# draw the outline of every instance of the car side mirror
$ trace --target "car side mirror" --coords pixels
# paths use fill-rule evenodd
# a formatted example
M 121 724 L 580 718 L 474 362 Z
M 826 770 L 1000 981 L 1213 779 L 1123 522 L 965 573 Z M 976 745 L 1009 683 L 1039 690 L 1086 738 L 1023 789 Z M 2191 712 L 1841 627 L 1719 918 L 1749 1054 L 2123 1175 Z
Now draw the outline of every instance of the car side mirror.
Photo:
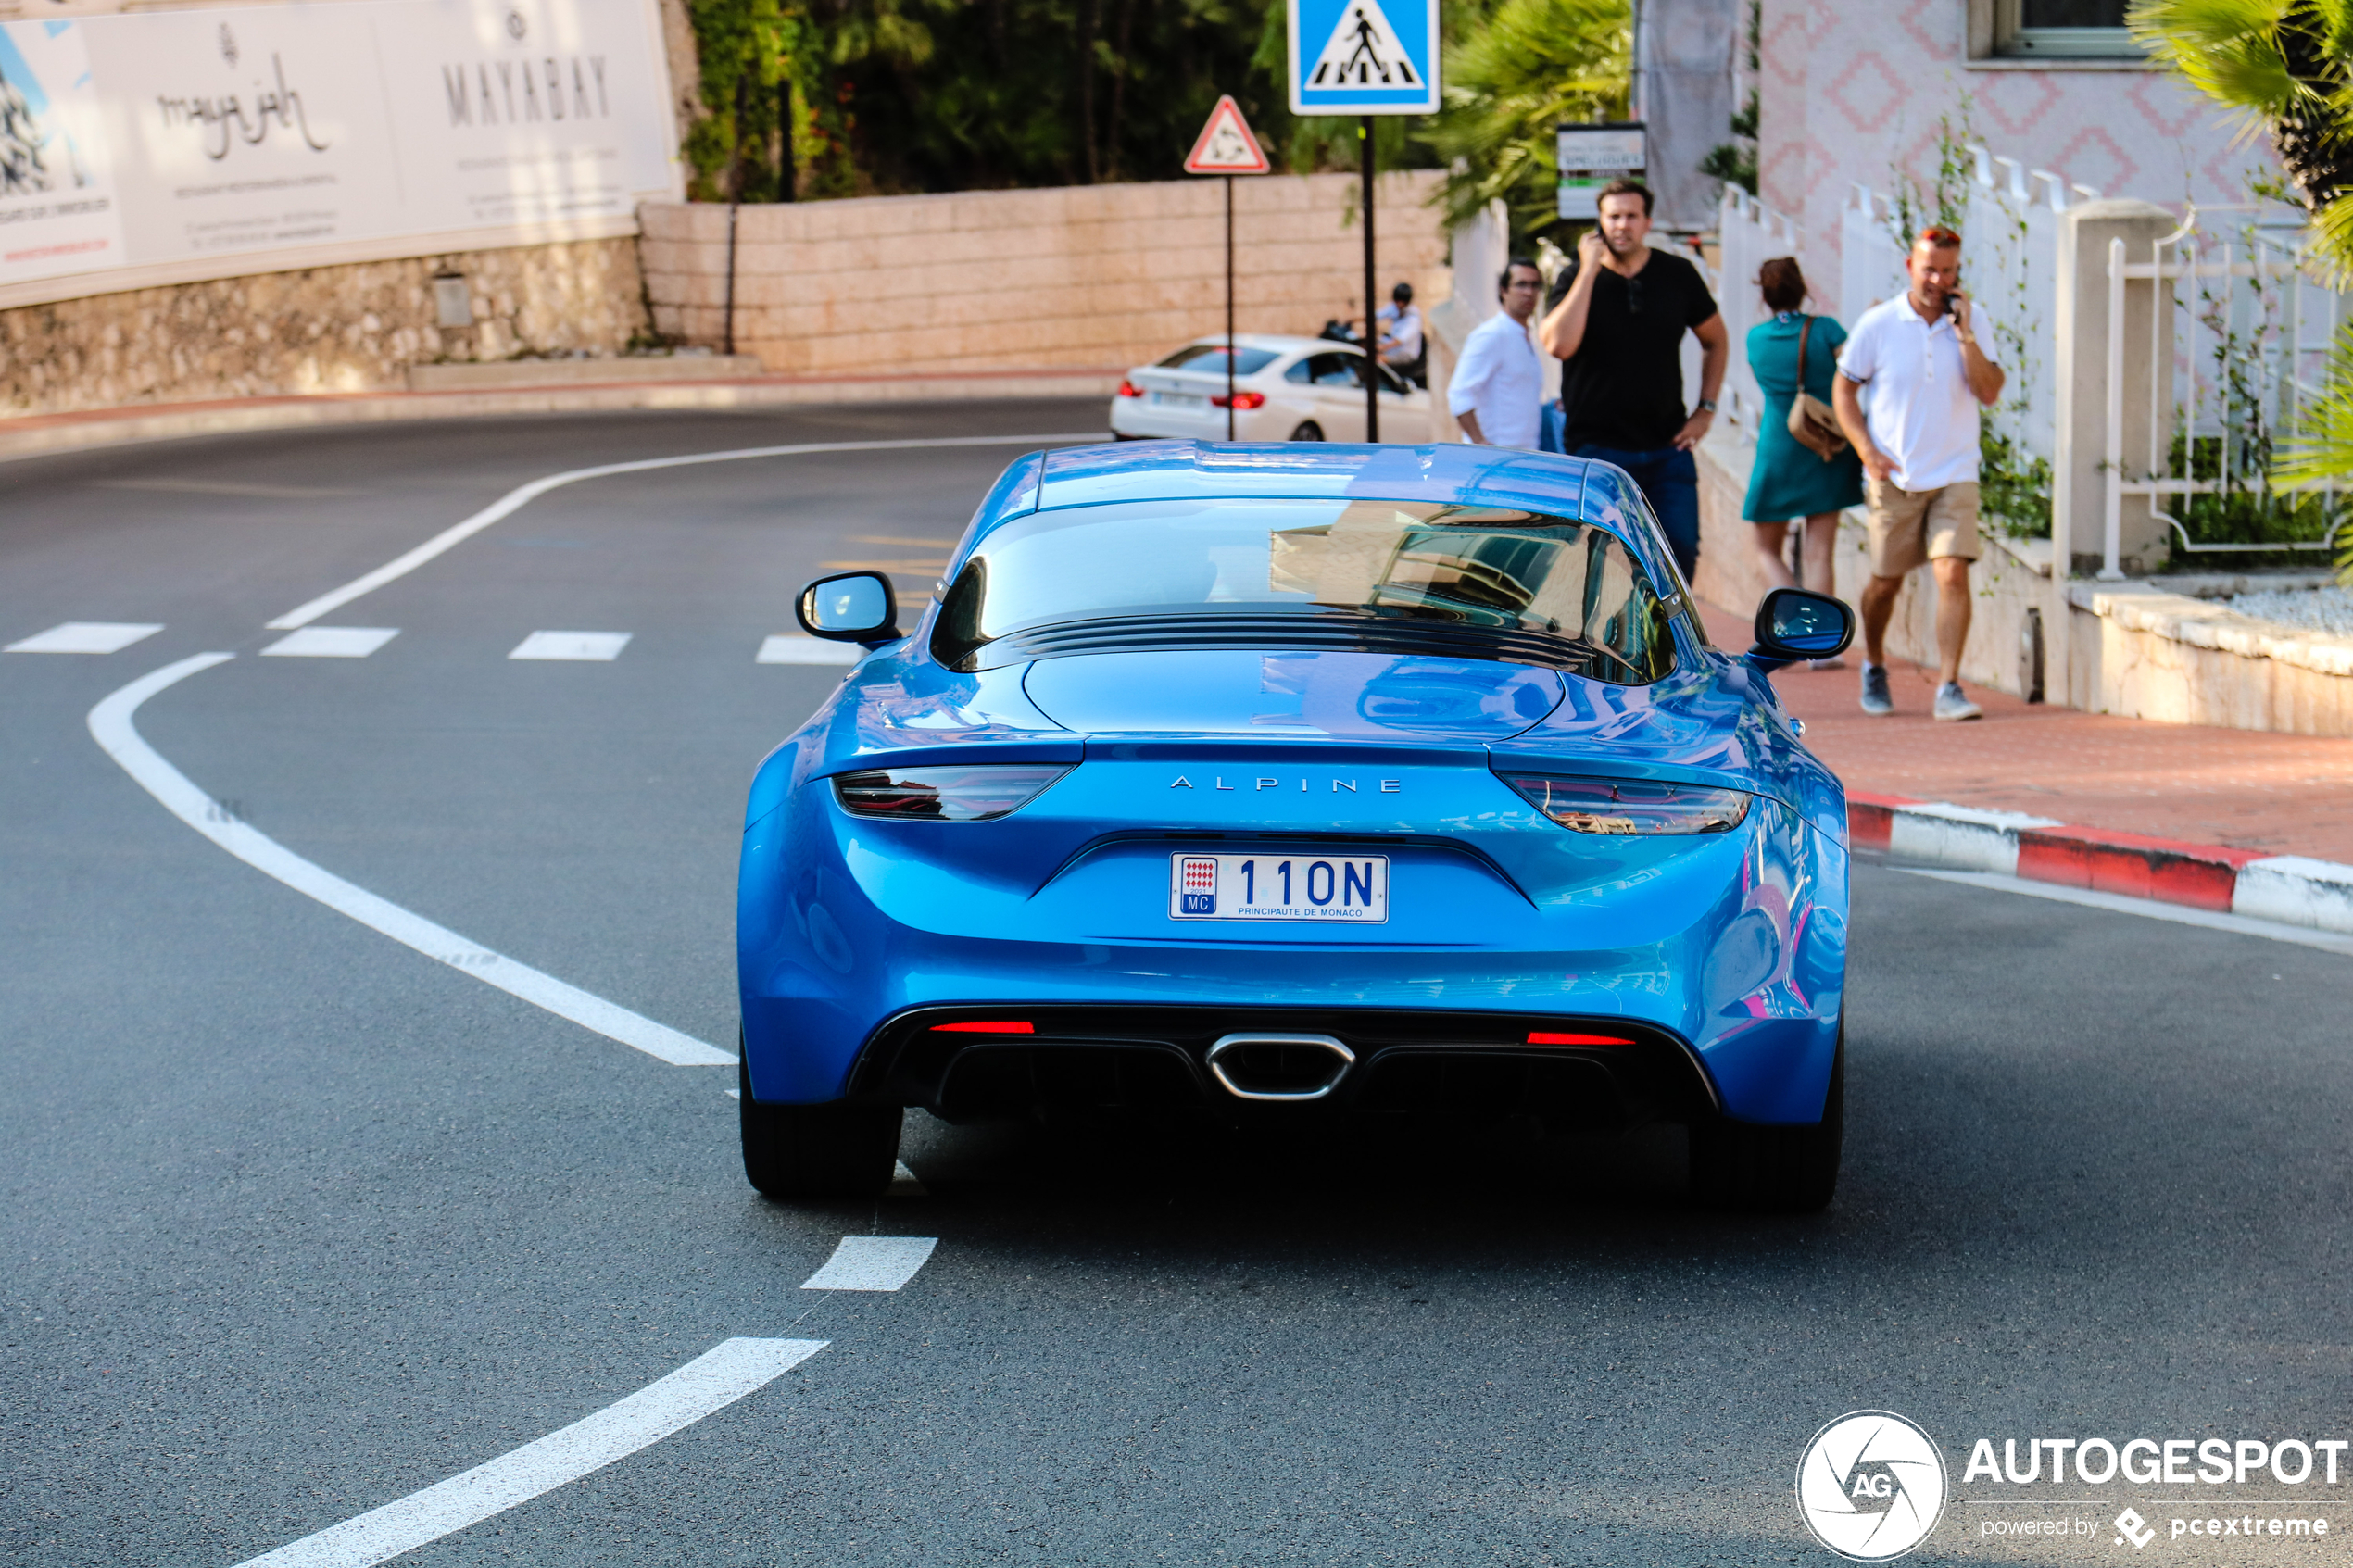
M 1755 624 L 1755 646 L 1746 655 L 1751 663 L 1768 670 L 1805 660 L 1835 657 L 1850 646 L 1855 629 L 1855 614 L 1847 605 L 1833 596 L 1796 588 L 1777 588 L 1768 593 L 1758 610 Z
M 902 635 L 895 621 L 896 596 L 889 578 L 882 572 L 867 571 L 844 573 L 814 580 L 802 589 L 796 605 L 797 617 L 803 629 L 815 638 L 862 643 L 891 641 Z

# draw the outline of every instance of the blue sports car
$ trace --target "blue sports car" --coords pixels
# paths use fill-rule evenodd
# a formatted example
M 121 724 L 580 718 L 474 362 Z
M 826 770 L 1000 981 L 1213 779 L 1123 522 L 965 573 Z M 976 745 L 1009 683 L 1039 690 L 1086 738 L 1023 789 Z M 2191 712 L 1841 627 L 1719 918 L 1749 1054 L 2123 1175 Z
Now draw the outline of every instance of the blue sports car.
M 828 701 L 761 764 L 749 794 L 739 884 L 743 1160 L 751 1184 L 773 1198 L 874 1192 L 890 1179 L 905 1106 L 954 1121 L 1104 1109 L 1209 1110 L 1229 1118 L 1533 1116 L 1551 1128 L 1615 1130 L 1658 1119 L 1689 1124 L 1694 1187 L 1721 1203 L 1796 1210 L 1827 1203 L 1839 1168 L 1849 865 L 1843 793 L 1778 703 L 1769 670 L 1844 648 L 1853 619 L 1837 599 L 1781 589 L 1759 610 L 1757 647 L 1737 656 L 1712 647 L 1657 525 L 1628 475 L 1605 464 L 1481 446 L 1219 445 L 1160 441 L 1026 455 L 988 492 L 914 627 L 901 631 L 888 579 L 860 571 L 812 583 L 798 605 L 806 630 L 869 650 Z

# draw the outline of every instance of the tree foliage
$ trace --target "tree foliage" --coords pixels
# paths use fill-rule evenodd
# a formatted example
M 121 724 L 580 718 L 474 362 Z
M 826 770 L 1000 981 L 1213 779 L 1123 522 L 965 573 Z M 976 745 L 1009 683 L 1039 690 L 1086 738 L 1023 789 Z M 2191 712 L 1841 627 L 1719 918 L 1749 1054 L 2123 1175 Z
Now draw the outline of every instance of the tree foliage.
M 1560 122 L 1624 118 L 1627 111 L 1631 58 L 1631 9 L 1629 0 L 1503 0 L 1482 15 L 1464 19 L 1458 41 L 1449 50 L 1442 77 L 1443 107 L 1420 136 L 1452 169 L 1441 195 L 1450 222 L 1464 222 L 1495 198 L 1505 202 L 1516 238 L 1543 232 L 1556 222 L 1555 126 Z

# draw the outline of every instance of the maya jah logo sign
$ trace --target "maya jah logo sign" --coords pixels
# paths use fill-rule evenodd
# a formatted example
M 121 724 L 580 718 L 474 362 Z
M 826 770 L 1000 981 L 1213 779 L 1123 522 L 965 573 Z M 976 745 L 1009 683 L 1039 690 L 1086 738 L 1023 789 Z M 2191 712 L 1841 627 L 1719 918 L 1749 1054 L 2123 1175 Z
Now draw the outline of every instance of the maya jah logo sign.
M 195 126 L 200 130 L 205 157 L 215 162 L 224 159 L 236 143 L 259 146 L 276 131 L 291 132 L 311 152 L 325 152 L 331 144 L 316 138 L 308 125 L 301 92 L 287 85 L 285 69 L 277 52 L 270 56 L 274 88 L 259 84 L 249 107 L 238 94 L 179 97 L 158 94 L 157 104 L 165 127 L 175 130 Z M 234 38 L 224 24 L 219 37 L 224 60 L 233 64 L 237 55 Z
M 1853 1561 L 1883 1562 L 1905 1554 L 1922 1541 L 1935 1529 L 1946 1499 L 1946 1477 L 1941 1451 L 1923 1430 L 1906 1419 L 1888 1411 L 1868 1411 L 1848 1413 L 1823 1426 L 1807 1445 L 1796 1475 L 1797 1502 L 1808 1527 L 1824 1547 Z
M 1231 94 L 1221 95 L 1183 166 L 1187 173 L 1239 175 L 1269 173 L 1271 165 Z

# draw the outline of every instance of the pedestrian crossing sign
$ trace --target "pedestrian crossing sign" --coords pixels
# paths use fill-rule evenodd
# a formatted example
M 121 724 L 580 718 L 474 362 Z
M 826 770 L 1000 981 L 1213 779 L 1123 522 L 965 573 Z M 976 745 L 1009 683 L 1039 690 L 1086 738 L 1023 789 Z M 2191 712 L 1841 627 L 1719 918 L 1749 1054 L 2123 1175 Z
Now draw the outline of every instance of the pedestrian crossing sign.
M 1435 113 L 1439 107 L 1439 20 L 1437 0 L 1288 0 L 1291 111 L 1302 115 L 1390 115 Z

